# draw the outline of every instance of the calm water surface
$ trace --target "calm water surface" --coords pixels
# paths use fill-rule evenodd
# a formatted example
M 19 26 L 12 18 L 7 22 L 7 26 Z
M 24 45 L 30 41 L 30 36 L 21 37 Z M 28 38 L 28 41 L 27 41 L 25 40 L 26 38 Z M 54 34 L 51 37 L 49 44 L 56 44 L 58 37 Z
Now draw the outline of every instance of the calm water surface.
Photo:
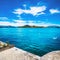
M 57 50 L 60 50 L 60 28 L 0 28 L 0 40 L 5 42 L 8 41 L 11 43 L 9 44 L 13 44 L 17 47 L 27 51 L 38 55 L 41 56 L 49 52 Z

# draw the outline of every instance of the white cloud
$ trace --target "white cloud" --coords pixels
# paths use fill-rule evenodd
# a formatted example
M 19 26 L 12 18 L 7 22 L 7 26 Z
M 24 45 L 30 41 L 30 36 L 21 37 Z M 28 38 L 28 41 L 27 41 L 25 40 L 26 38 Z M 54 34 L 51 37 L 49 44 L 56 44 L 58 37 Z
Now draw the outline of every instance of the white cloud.
M 6 17 L 0 17 L 0 20 L 8 20 L 8 18 Z
M 22 23 L 19 23 L 15 22 L 17 23 L 5 21 L 3 22 L 4 21 L 0 21 L 0 26 L 22 26 L 26 24 Z
M 27 25 L 34 26 L 32 25 L 39 26 L 47 26 L 56 25 L 58 24 L 55 24 L 47 22 L 41 21 L 36 21 L 38 22 L 31 20 L 27 21 L 21 20 L 14 20 L 17 27 L 18 26 L 22 26 Z
M 5 22 L 1 21 L 0 22 L 0 26 L 17 26 L 15 27 L 19 26 L 30 25 L 31 26 L 35 25 L 36 26 L 46 26 L 57 25 L 57 24 L 50 23 L 48 22 L 38 21 L 38 22 L 30 20 L 28 22 L 23 20 L 14 20 L 13 22 L 3 21 Z
M 11 23 L 7 21 L 2 22 L 4 21 L 0 21 L 0 26 L 7 26 L 11 25 Z
M 49 10 L 51 14 L 58 13 L 60 13 L 60 11 L 56 9 L 51 9 Z
M 35 21 L 29 20 L 27 24 L 31 26 L 34 25 L 35 25 Z
M 20 20 L 14 20 L 13 22 L 5 21 L 0 21 L 0 26 L 22 26 L 26 25 L 26 21 Z
M 27 21 L 21 20 L 14 20 L 14 22 L 21 23 L 25 23 Z
M 30 9 L 28 10 L 26 8 L 25 10 L 22 9 L 21 8 L 16 9 L 13 11 L 14 14 L 22 15 L 21 14 L 26 13 L 26 14 L 31 14 L 35 16 L 36 15 L 40 14 L 40 15 L 44 13 L 45 10 L 46 10 L 46 6 L 40 6 L 40 7 L 30 7 Z M 42 12 L 43 12 L 43 13 Z M 41 13 L 41 14 L 40 13 Z
M 15 14 L 18 14 L 19 15 L 23 13 L 24 13 L 22 9 L 18 8 L 19 9 L 14 9 L 16 10 L 12 12 Z
M 17 27 L 18 26 L 23 26 L 27 24 L 26 21 L 22 20 L 14 20 L 14 21 Z

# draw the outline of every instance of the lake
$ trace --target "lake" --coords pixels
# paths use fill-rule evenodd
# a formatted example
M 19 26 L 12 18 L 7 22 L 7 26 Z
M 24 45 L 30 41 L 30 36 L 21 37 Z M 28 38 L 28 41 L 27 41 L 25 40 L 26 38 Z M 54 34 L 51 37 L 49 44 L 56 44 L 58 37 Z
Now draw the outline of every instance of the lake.
M 59 50 L 60 50 L 60 28 L 0 28 L 0 41 L 5 41 L 3 42 L 9 41 L 10 43 L 11 44 L 12 44 L 19 48 L 32 53 L 37 55 L 42 56 L 47 53 L 52 51 Z

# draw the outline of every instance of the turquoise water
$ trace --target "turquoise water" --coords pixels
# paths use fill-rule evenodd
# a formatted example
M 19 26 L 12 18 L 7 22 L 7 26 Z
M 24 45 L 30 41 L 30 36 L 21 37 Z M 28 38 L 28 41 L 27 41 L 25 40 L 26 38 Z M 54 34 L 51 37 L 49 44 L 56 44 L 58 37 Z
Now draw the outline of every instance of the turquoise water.
M 27 51 L 38 55 L 41 56 L 49 52 L 57 50 L 60 50 L 60 28 L 0 28 L 0 40 L 5 42 L 8 41 L 11 43 L 9 44 L 13 44 L 17 47 Z

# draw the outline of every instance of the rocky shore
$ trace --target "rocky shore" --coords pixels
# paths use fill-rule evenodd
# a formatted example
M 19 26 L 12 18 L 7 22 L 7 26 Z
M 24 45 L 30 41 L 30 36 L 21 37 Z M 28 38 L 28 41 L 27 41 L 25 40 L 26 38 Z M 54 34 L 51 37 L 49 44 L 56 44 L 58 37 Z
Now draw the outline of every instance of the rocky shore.
M 0 60 L 60 60 L 60 51 L 54 51 L 47 54 L 41 57 L 28 52 L 27 52 L 15 47 L 13 47 L 11 48 L 0 52 Z
M 1 52 L 0 53 L 0 60 L 40 60 L 40 57 L 36 55 L 30 53 L 22 50 L 15 47 L 8 49 Z
M 60 60 L 60 51 L 53 51 L 48 53 L 41 57 L 36 55 L 23 50 L 15 47 L 9 44 L 9 45 L 6 43 L 0 41 L 0 60 Z

